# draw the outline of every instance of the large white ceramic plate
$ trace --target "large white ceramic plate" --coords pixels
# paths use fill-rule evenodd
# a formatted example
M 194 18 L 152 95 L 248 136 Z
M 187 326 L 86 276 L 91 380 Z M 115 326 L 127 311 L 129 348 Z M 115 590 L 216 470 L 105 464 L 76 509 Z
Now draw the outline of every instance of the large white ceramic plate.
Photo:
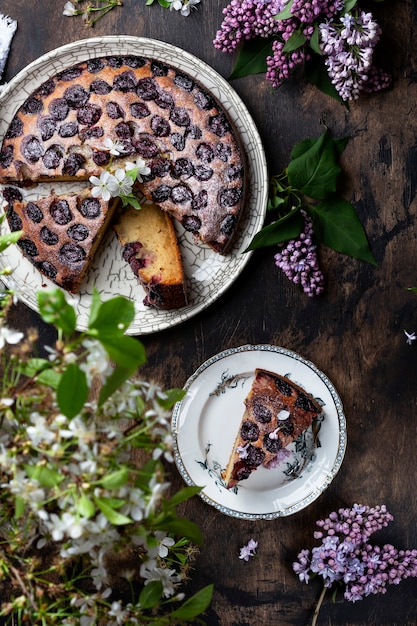
M 226 515 L 243 519 L 272 519 L 290 515 L 306 507 L 324 491 L 338 472 L 344 456 L 347 441 L 345 419 L 341 400 L 331 382 L 315 365 L 294 352 L 273 345 L 247 345 L 223 351 L 202 364 L 185 385 L 186 395 L 174 408 L 172 423 L 175 445 L 175 462 L 186 483 L 202 487 L 200 494 L 202 499 Z M 271 469 L 260 467 L 247 479 L 231 490 L 226 489 L 220 473 L 226 467 L 236 436 L 244 409 L 244 400 L 251 387 L 256 368 L 262 368 L 288 377 L 316 398 L 323 407 L 323 417 L 288 449 L 278 467 Z
M 145 294 L 128 266 L 121 261 L 120 247 L 110 231 L 100 250 L 77 298 L 77 317 L 79 330 L 86 329 L 93 286 L 98 289 L 103 300 L 119 295 L 123 295 L 135 302 L 135 320 L 127 332 L 134 335 L 149 334 L 181 323 L 206 308 L 219 298 L 238 276 L 249 260 L 251 253 L 243 253 L 256 232 L 262 227 L 265 215 L 268 190 L 268 179 L 265 155 L 257 129 L 245 105 L 229 83 L 212 68 L 194 56 L 172 45 L 156 40 L 126 36 L 108 36 L 79 41 L 63 46 L 44 55 L 26 67 L 7 85 L 0 98 L 0 138 L 4 135 L 16 111 L 34 89 L 47 79 L 67 67 L 84 60 L 105 55 L 122 55 L 135 54 L 154 58 L 170 64 L 192 76 L 215 95 L 236 125 L 248 157 L 249 195 L 245 211 L 235 243 L 230 253 L 223 257 L 204 246 L 196 245 L 191 235 L 178 226 L 178 234 L 188 285 L 189 305 L 176 311 L 158 311 L 144 306 L 142 302 Z M 41 275 L 23 256 L 17 246 L 12 246 L 0 256 L 0 268 L 10 267 L 15 270 L 7 286 L 13 286 L 21 300 L 37 311 L 37 291 L 53 287 L 52 283 Z M 35 199 L 42 190 L 37 189 L 25 192 L 28 199 Z M 7 224 L 2 226 L 7 233 Z

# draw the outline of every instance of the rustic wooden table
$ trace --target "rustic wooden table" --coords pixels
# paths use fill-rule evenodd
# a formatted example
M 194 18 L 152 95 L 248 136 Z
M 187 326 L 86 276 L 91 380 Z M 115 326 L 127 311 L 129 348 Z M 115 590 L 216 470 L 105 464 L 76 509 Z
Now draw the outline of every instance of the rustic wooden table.
M 352 137 L 343 156 L 344 194 L 355 205 L 368 234 L 377 267 L 320 248 L 320 263 L 326 277 L 325 294 L 310 300 L 274 266 L 272 250 L 256 251 L 242 273 L 217 302 L 187 321 L 171 329 L 140 338 L 146 347 L 148 362 L 141 373 L 168 386 L 182 386 L 201 363 L 222 350 L 246 344 L 272 344 L 294 350 L 310 360 L 332 380 L 342 399 L 347 422 L 348 444 L 343 466 L 330 486 L 314 503 L 296 514 L 271 521 L 244 521 L 223 515 L 197 497 L 185 506 L 184 513 L 200 524 L 205 539 L 191 584 L 192 591 L 214 581 L 216 590 L 205 620 L 209 625 L 292 626 L 309 624 L 321 588 L 317 580 L 304 586 L 293 573 L 291 563 L 300 549 L 312 546 L 315 521 L 341 506 L 386 504 L 395 519 L 374 541 L 389 542 L 401 548 L 417 547 L 417 501 L 413 491 L 417 462 L 417 409 L 415 376 L 417 346 L 407 346 L 403 330 L 417 330 L 417 296 L 404 289 L 416 285 L 416 193 L 417 9 L 413 0 L 393 0 L 371 5 L 384 33 L 378 50 L 383 64 L 394 78 L 391 90 L 358 100 L 347 109 L 297 77 L 273 93 L 262 75 L 235 80 L 232 84 L 249 109 L 262 137 L 271 174 L 280 172 L 287 163 L 293 144 L 307 137 L 318 137 L 326 125 L 334 136 Z M 38 56 L 63 44 L 99 35 L 120 34 L 154 38 L 174 44 L 202 59 L 226 78 L 230 73 L 234 58 L 216 51 L 211 43 L 221 22 L 226 0 L 204 0 L 188 19 L 157 6 L 145 7 L 145 0 L 126 0 L 91 29 L 84 26 L 81 18 L 62 17 L 64 0 L 2 1 L 0 9 L 19 21 L 3 79 L 8 80 Z M 411 579 L 389 589 L 385 596 L 373 596 L 355 604 L 327 599 L 321 611 L 319 624 L 399 626 L 417 624 L 416 579 Z M 18 303 L 13 312 L 14 327 L 36 326 L 40 329 L 41 345 L 53 342 L 52 332 L 33 311 Z M 258 557 L 246 563 L 238 559 L 239 548 L 253 536 L 259 542 Z M 174 471 L 173 481 L 179 486 L 183 480 Z

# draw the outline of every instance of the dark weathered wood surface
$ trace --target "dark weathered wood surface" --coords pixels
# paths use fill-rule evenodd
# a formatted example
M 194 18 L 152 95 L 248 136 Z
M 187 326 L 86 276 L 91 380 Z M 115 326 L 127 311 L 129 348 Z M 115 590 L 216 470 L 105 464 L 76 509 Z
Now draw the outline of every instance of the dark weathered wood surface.
M 274 267 L 272 250 L 255 253 L 241 276 L 214 305 L 190 320 L 170 330 L 142 338 L 149 360 L 142 373 L 168 386 L 181 386 L 202 362 L 223 349 L 247 343 L 268 343 L 293 349 L 312 361 L 331 378 L 343 401 L 348 425 L 348 446 L 343 466 L 330 487 L 308 508 L 290 517 L 271 521 L 240 521 L 224 516 L 197 498 L 186 505 L 185 513 L 201 525 L 205 540 L 190 587 L 193 591 L 210 582 L 215 582 L 214 598 L 206 617 L 208 625 L 296 626 L 309 624 L 320 589 L 318 583 L 301 584 L 291 570 L 292 559 L 301 548 L 313 546 L 314 521 L 339 507 L 357 502 L 372 505 L 385 502 L 396 520 L 374 539 L 404 548 L 417 547 L 415 482 L 417 461 L 417 395 L 416 380 L 417 346 L 406 346 L 403 330 L 417 330 L 417 297 L 403 288 L 416 285 L 416 195 L 417 9 L 413 0 L 393 0 L 371 6 L 384 32 L 378 54 L 395 79 L 390 91 L 359 100 L 347 109 L 299 79 L 290 81 L 278 92 L 273 94 L 262 76 L 241 79 L 232 83 L 252 114 L 264 142 L 271 173 L 278 173 L 287 163 L 292 145 L 307 137 L 317 137 L 326 125 L 334 136 L 352 136 L 343 158 L 345 196 L 355 204 L 369 236 L 378 268 L 321 249 L 321 263 L 328 282 L 323 296 L 310 300 Z M 38 56 L 62 44 L 97 35 L 125 34 L 155 38 L 177 45 L 201 58 L 226 78 L 234 59 L 215 50 L 211 42 L 221 22 L 225 0 L 202 0 L 200 8 L 187 19 L 156 6 L 145 7 L 145 0 L 124 0 L 124 8 L 115 9 L 93 29 L 85 28 L 80 18 L 62 17 L 64 0 L 32 0 L 25 2 L 2 0 L 0 10 L 19 20 L 4 78 L 8 80 Z M 374 596 L 356 604 L 325 601 L 319 623 L 335 626 L 403 626 L 417 624 L 417 581 L 413 579 L 391 588 L 385 596 Z M 41 323 L 36 314 L 18 304 L 12 316 L 17 327 L 38 326 L 42 345 L 53 340 L 50 329 Z M 251 536 L 259 541 L 258 557 L 246 563 L 238 560 L 239 549 Z M 179 486 L 182 480 L 174 473 L 174 480 Z

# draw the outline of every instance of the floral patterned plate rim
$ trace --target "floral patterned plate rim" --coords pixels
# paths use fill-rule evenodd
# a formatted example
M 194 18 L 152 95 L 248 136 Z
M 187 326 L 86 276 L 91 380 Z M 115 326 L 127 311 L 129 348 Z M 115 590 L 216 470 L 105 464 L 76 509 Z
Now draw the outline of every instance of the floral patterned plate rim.
M 172 423 L 175 462 L 186 484 L 201 486 L 200 498 L 226 515 L 243 519 L 273 519 L 293 514 L 303 509 L 319 497 L 335 477 L 342 463 L 347 443 L 346 423 L 341 400 L 332 383 L 315 365 L 295 352 L 281 347 L 266 344 L 262 345 L 246 345 L 226 350 L 205 361 L 187 381 L 184 387 L 186 394 L 174 407 Z M 221 474 L 228 461 L 244 409 L 244 400 L 251 387 L 256 368 L 262 368 L 287 376 L 315 397 L 323 407 L 323 418 L 288 448 L 286 458 L 274 469 L 260 468 L 233 490 L 226 490 Z
M 78 62 L 99 56 L 136 54 L 164 61 L 194 77 L 217 97 L 234 122 L 243 143 L 248 159 L 249 197 L 236 240 L 229 254 L 223 257 L 204 246 L 196 245 L 192 236 L 178 224 L 177 229 L 188 285 L 189 304 L 181 309 L 170 311 L 159 311 L 143 305 L 144 291 L 128 266 L 122 260 L 119 246 L 112 232 L 108 232 L 75 301 L 76 305 L 78 330 L 86 330 L 93 288 L 97 288 L 103 300 L 122 294 L 135 302 L 135 318 L 127 333 L 134 335 L 143 335 L 169 328 L 185 321 L 208 307 L 220 297 L 241 273 L 252 253 L 243 253 L 256 233 L 262 227 L 265 216 L 268 190 L 268 178 L 265 154 L 258 131 L 250 114 L 240 97 L 226 80 L 207 64 L 188 52 L 162 41 L 131 36 L 120 35 L 93 38 L 74 42 L 53 50 L 40 57 L 18 73 L 5 88 L 0 97 L 0 138 L 4 135 L 15 112 L 33 90 L 49 77 Z M 24 303 L 34 310 L 38 311 L 37 292 L 55 285 L 42 276 L 22 254 L 17 246 L 13 244 L 0 256 L 0 267 L 13 269 L 13 275 L 4 281 L 13 288 Z M 34 200 L 44 193 L 41 186 L 25 191 L 25 197 Z M 2 232 L 8 232 L 7 223 L 2 223 Z M 72 184 L 70 192 L 78 188 Z

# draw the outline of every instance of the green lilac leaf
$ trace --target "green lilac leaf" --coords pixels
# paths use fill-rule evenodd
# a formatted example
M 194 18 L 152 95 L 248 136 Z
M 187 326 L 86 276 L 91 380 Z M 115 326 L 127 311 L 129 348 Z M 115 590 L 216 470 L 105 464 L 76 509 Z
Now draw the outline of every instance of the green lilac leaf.
M 89 332 L 93 331 L 95 336 L 103 337 L 121 335 L 125 332 L 133 320 L 135 314 L 134 303 L 122 296 L 116 296 L 104 302 L 96 309 L 94 317 L 90 317 L 89 324 Z
M 95 498 L 95 501 L 98 507 L 111 524 L 116 525 L 124 525 L 132 523 L 132 519 L 116 511 L 114 507 L 109 504 L 109 499 L 99 498 Z
M 312 58 L 305 63 L 305 74 L 307 79 L 319 89 L 319 90 L 348 107 L 347 103 L 345 103 L 336 89 L 331 80 L 321 55 L 315 54 Z
M 304 221 L 300 213 L 296 212 L 289 218 L 286 216 L 266 226 L 254 236 L 246 251 L 253 250 L 265 247 L 275 246 L 276 245 L 298 237 L 301 232 L 304 225 Z
M 341 169 L 337 161 L 337 151 L 328 131 L 325 131 L 318 140 L 313 143 L 311 147 L 298 157 L 290 162 L 288 166 L 288 179 L 292 187 L 302 192 L 305 196 L 315 199 L 323 199 L 331 193 L 335 193 L 340 175 Z
M 312 36 L 310 39 L 309 44 L 311 48 L 317 55 L 321 56 L 322 54 L 319 43 L 319 28 L 317 24 L 314 27 L 314 31 Z
M 346 0 L 345 2 L 344 13 L 350 13 L 357 3 L 357 0 Z M 381 0 L 375 0 L 378 1 L 383 1 Z
M 229 80 L 232 80 L 255 74 L 266 73 L 267 67 L 266 58 L 272 55 L 272 39 L 255 38 L 250 40 L 245 40 L 240 47 L 239 53 Z
M 291 10 L 294 3 L 294 0 L 289 0 L 287 4 L 284 9 L 274 16 L 274 19 L 279 20 L 283 20 L 291 18 L 292 16 Z
M 141 609 L 149 609 L 154 607 L 158 605 L 159 601 L 162 597 L 163 591 L 163 586 L 161 581 L 152 581 L 143 587 L 139 597 L 139 602 Z
M 65 334 L 70 335 L 76 330 L 76 314 L 74 309 L 71 305 L 67 303 L 64 293 L 58 289 L 38 292 L 37 295 L 40 315 L 45 322 L 53 325 L 58 329 L 62 330 Z
M 309 207 L 309 212 L 313 221 L 313 227 L 317 240 L 321 243 L 328 246 L 336 251 L 354 258 L 365 261 L 374 265 L 378 265 L 377 264 L 370 250 L 366 234 L 353 205 L 341 197 L 334 195 L 323 200 L 317 205 Z
M 177 619 L 184 620 L 190 620 L 204 612 L 210 604 L 213 595 L 214 585 L 212 584 L 205 587 L 199 591 L 193 596 L 184 602 L 182 606 L 172 612 L 171 616 Z
M 106 475 L 104 478 L 97 482 L 101 485 L 107 489 L 113 489 L 118 488 L 126 484 L 129 478 L 129 473 L 127 467 L 123 467 L 118 470 Z
M 57 390 L 57 402 L 60 410 L 67 418 L 72 419 L 80 413 L 88 397 L 89 389 L 87 382 L 86 375 L 75 362 L 67 366 L 61 376 Z
M 89 519 L 94 516 L 96 510 L 94 504 L 90 498 L 83 493 L 76 503 L 76 508 L 78 513 L 84 518 Z
M 293 52 L 303 46 L 306 42 L 306 37 L 301 30 L 295 30 L 290 37 L 286 42 L 283 48 L 282 52 L 285 53 Z

